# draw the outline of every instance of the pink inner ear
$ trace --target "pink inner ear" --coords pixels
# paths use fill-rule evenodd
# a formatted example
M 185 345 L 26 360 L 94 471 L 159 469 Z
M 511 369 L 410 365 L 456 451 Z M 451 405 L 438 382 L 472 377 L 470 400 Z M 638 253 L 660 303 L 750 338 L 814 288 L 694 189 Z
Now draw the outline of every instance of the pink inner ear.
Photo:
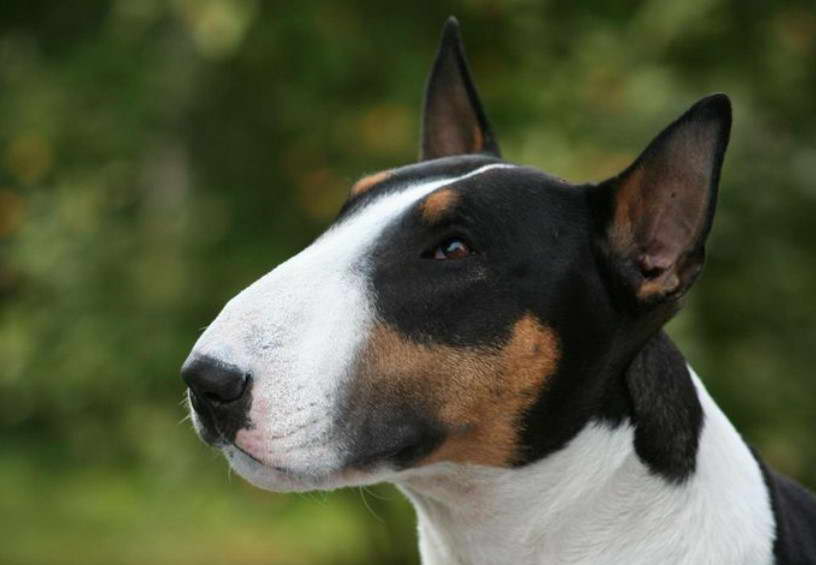
M 480 102 L 471 98 L 466 82 L 470 78 L 466 75 L 467 70 L 459 66 L 456 52 L 442 53 L 437 68 L 432 76 L 433 82 L 427 94 L 425 112 L 423 119 L 423 146 L 424 156 L 431 158 L 443 156 L 476 153 L 485 151 L 485 136 L 482 131 L 483 125 L 480 121 L 477 107 Z
M 730 127 L 730 107 L 723 95 L 715 95 L 699 102 L 658 136 L 631 167 L 613 181 L 614 214 L 608 230 L 609 242 L 618 259 L 637 266 L 640 275 L 628 271 L 634 293 L 644 301 L 655 297 L 682 294 L 693 282 L 702 265 L 704 238 L 709 227 L 719 170 Z
M 432 110 L 434 114 L 430 121 L 429 134 L 436 137 L 435 151 L 443 155 L 452 155 L 482 152 L 484 139 L 481 133 L 478 123 L 478 118 L 472 108 L 466 89 L 462 83 L 458 83 L 449 90 L 447 97 L 436 102 L 437 106 Z
M 676 262 L 698 239 L 706 221 L 706 207 L 708 200 L 708 179 L 688 179 L 668 178 L 661 181 L 663 186 L 651 186 L 646 189 L 653 195 L 640 210 L 641 214 L 635 224 L 635 238 L 648 261 L 649 269 L 655 268 L 666 269 Z
M 644 156 L 640 163 L 623 179 L 618 192 L 618 213 L 625 211 L 631 233 L 626 238 L 638 253 L 638 264 L 643 271 L 664 271 L 670 269 L 697 243 L 706 222 L 716 137 L 708 128 L 694 127 L 690 125 L 675 132 L 660 148 Z

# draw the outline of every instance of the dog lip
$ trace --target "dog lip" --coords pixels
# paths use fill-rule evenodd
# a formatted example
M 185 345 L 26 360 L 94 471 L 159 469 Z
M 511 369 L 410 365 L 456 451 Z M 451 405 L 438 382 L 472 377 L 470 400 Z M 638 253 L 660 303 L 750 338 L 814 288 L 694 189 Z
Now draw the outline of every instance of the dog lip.
M 398 470 L 389 465 L 388 457 L 369 461 L 364 468 L 355 466 L 348 463 L 339 466 L 335 465 L 322 466 L 318 469 L 298 469 L 272 464 L 260 459 L 232 441 L 221 448 L 233 469 L 250 482 L 265 489 L 278 492 L 301 491 L 349 486 L 363 486 L 381 482 Z M 390 456 L 394 456 L 393 451 Z
M 239 446 L 233 442 L 228 442 L 221 446 L 221 449 L 226 451 L 228 458 L 232 459 L 237 454 L 242 455 L 250 460 L 254 464 L 259 466 L 287 476 L 293 479 L 297 479 L 302 478 L 300 474 L 286 467 L 270 464 L 258 458 Z M 235 451 L 230 451 L 231 447 Z
M 238 451 L 249 458 L 256 463 L 268 467 L 275 469 L 275 470 L 284 471 L 284 468 L 275 466 L 269 465 L 241 447 L 237 443 L 233 442 L 228 442 L 227 445 L 234 447 Z
M 286 467 L 278 465 L 275 465 L 263 460 L 245 448 L 239 445 L 237 441 L 228 441 L 220 448 L 231 447 L 248 458 L 256 464 L 266 468 L 271 469 L 277 472 L 289 475 L 295 475 L 295 473 Z

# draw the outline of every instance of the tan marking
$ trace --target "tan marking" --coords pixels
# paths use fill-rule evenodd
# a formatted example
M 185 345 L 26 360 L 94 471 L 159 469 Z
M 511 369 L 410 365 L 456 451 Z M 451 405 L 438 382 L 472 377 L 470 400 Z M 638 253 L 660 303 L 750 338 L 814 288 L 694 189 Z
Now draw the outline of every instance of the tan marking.
M 485 142 L 483 133 L 481 128 L 477 123 L 473 127 L 473 133 L 472 137 L 473 145 L 471 152 L 475 153 L 482 152 L 485 148 Z
M 419 464 L 423 465 L 443 461 L 499 466 L 510 466 L 518 455 L 521 418 L 537 399 L 541 389 L 555 370 L 560 353 L 555 332 L 550 328 L 542 325 L 531 315 L 526 315 L 515 323 L 509 343 L 499 348 L 482 348 L 419 344 L 406 338 L 388 326 L 380 325 L 374 329 L 371 340 L 361 359 L 362 367 L 360 393 L 373 410 L 399 403 L 432 415 L 448 432 L 447 440 Z
M 621 253 L 630 253 L 634 246 L 634 226 L 641 211 L 635 207 L 640 199 L 638 191 L 643 181 L 643 169 L 639 167 L 628 174 L 619 187 L 615 199 L 615 206 L 614 219 L 610 227 L 610 240 L 614 248 Z
M 444 188 L 434 192 L 430 195 L 422 202 L 421 207 L 422 216 L 425 221 L 431 223 L 437 221 L 455 206 L 459 199 L 459 193 L 451 188 Z
M 671 269 L 654 279 L 643 282 L 637 292 L 637 296 L 642 300 L 647 300 L 654 297 L 666 295 L 676 290 L 679 286 L 680 282 L 676 273 Z
M 389 170 L 386 170 L 366 176 L 360 179 L 352 186 L 351 195 L 354 196 L 364 193 L 376 185 L 386 180 L 392 176 L 393 172 Z

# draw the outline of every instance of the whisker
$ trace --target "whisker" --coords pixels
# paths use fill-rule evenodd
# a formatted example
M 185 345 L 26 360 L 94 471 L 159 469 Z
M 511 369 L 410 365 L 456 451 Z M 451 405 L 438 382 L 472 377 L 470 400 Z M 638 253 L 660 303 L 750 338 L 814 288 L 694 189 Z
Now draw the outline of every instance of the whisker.
M 358 490 L 360 494 L 364 504 L 369 513 L 378 521 L 382 523 L 385 521 L 376 513 L 369 503 L 365 495 L 367 493 L 363 487 L 359 487 Z
M 394 500 L 393 498 L 376 492 L 370 488 L 366 486 L 362 486 L 358 488 L 363 489 L 366 493 L 379 500 L 386 501 Z

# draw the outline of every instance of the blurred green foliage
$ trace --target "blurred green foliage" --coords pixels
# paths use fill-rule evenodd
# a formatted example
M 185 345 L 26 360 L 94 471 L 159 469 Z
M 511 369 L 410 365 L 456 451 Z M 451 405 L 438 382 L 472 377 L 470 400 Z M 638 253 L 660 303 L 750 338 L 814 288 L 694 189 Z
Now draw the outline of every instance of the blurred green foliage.
M 628 164 L 656 132 L 700 96 L 721 89 L 735 102 L 735 122 L 706 273 L 672 331 L 724 409 L 773 465 L 814 487 L 816 483 L 816 299 L 816 7 L 811 0 L 766 2 L 735 0 L 580 2 L 561 0 L 470 1 L 453 3 L 323 2 L 264 2 L 248 0 L 136 0 L 61 2 L 7 0 L 0 5 L 0 510 L 3 534 L 0 562 L 9 564 L 184 563 L 208 564 L 416 563 L 412 512 L 401 496 L 388 487 L 303 496 L 267 494 L 230 479 L 224 462 L 195 439 L 177 402 L 184 391 L 176 372 L 200 330 L 235 292 L 308 243 L 332 217 L 357 176 L 415 159 L 421 89 L 446 15 L 459 15 L 478 84 L 508 158 L 578 181 L 601 180 Z

